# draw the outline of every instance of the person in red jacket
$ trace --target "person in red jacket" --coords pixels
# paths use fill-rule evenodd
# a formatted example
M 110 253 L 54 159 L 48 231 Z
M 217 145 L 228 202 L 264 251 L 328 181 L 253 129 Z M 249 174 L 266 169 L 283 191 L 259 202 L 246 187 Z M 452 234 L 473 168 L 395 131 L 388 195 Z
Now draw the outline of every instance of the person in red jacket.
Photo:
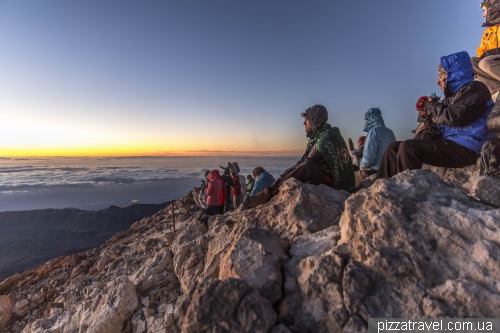
M 218 213 L 221 202 L 220 201 L 220 196 L 223 187 L 222 182 L 219 178 L 217 170 L 213 170 L 208 174 L 207 178 L 209 181 L 208 185 L 205 191 L 208 197 L 206 202 L 209 209 Z
M 221 183 L 221 189 L 222 187 L 220 194 L 220 205 L 218 209 L 218 213 L 220 214 L 224 214 L 224 208 L 227 196 L 226 188 L 226 184 L 222 179 L 218 170 L 213 170 L 214 174 L 215 172 L 215 176 Z
M 241 192 L 241 185 L 238 174 L 234 171 L 230 173 L 233 182 L 233 186 L 231 186 L 231 191 L 233 198 L 233 206 L 235 210 L 238 208 L 241 203 L 242 199 Z

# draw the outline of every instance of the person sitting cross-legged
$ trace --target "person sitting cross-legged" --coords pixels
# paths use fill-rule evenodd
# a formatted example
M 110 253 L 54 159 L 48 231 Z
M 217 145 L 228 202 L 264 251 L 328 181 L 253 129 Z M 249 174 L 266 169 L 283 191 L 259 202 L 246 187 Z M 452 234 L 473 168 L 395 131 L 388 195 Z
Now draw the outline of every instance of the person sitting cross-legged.
M 328 113 L 325 107 L 321 105 L 314 105 L 301 114 L 304 118 L 304 122 L 306 135 L 309 138 L 305 153 L 302 157 L 295 165 L 283 172 L 277 180 L 273 182 L 271 186 L 254 195 L 248 196 L 243 200 L 244 205 L 251 208 L 258 206 L 269 201 L 271 197 L 277 194 L 282 183 L 292 177 L 304 183 L 309 183 L 315 185 L 325 184 L 339 190 L 353 191 L 355 187 L 355 180 L 352 162 L 346 144 L 337 127 L 333 127 L 327 123 L 328 117 Z M 259 180 L 255 183 L 254 191 L 255 193 L 257 184 Z
M 416 139 L 394 142 L 389 145 L 384 154 L 376 178 L 378 179 L 391 177 L 398 173 L 408 169 L 421 169 L 423 163 L 438 167 L 459 168 L 476 163 L 483 143 L 492 137 L 492 133 L 486 126 L 486 120 L 493 107 L 493 102 L 489 91 L 485 84 L 479 81 L 474 81 L 474 75 L 469 55 L 465 51 L 442 57 L 438 69 L 438 84 L 444 92 L 444 99 L 441 101 L 434 99 L 429 96 L 425 98 L 426 104 L 423 108 L 426 114 L 438 127 L 441 133 L 441 139 L 431 140 L 420 140 Z

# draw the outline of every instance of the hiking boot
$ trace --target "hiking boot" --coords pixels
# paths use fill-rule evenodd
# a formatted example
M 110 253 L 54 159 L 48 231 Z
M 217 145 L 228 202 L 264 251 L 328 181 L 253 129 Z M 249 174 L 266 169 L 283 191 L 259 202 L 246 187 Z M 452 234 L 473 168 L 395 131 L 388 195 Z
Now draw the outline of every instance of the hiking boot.
M 483 202 L 500 209 L 500 179 L 493 177 L 489 176 L 485 176 L 480 179 L 477 184 L 476 192 L 476 196 Z

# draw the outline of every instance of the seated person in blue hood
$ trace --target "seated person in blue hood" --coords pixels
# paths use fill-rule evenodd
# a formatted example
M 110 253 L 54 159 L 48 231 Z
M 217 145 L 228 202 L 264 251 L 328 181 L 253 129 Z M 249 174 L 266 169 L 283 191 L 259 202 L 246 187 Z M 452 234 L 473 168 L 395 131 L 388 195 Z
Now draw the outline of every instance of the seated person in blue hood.
M 290 178 L 294 178 L 302 182 L 317 185 L 323 184 L 334 188 L 338 190 L 353 191 L 355 186 L 355 180 L 352 162 L 345 141 L 342 136 L 339 129 L 328 124 L 328 113 L 326 109 L 323 105 L 314 105 L 301 114 L 304 119 L 305 132 L 308 139 L 308 143 L 302 158 L 294 165 L 282 173 L 276 181 L 262 191 L 254 188 L 253 195 L 245 197 L 243 202 L 246 207 L 255 207 L 269 201 L 271 197 L 277 194 L 282 183 Z M 258 179 L 254 185 L 257 186 Z
M 267 172 L 264 168 L 260 167 L 256 167 L 253 171 L 253 175 L 256 179 L 251 192 L 250 195 L 253 195 L 258 193 L 262 191 L 266 188 L 270 186 L 275 180 L 273 176 Z
M 364 131 L 368 133 L 365 140 L 362 159 L 360 163 L 360 174 L 363 179 L 377 172 L 381 161 L 387 147 L 390 143 L 396 141 L 395 135 L 392 130 L 386 127 L 379 108 L 370 108 L 365 114 L 365 124 Z
M 469 55 L 465 51 L 441 57 L 438 69 L 438 84 L 444 92 L 444 99 L 440 101 L 428 97 L 424 108 L 425 112 L 439 128 L 441 135 L 441 139 L 433 140 L 419 140 L 415 139 L 390 143 L 386 150 L 377 173 L 377 179 L 390 177 L 407 169 L 420 169 L 423 163 L 440 167 L 459 168 L 475 164 L 483 143 L 492 137 L 492 133 L 486 126 L 486 120 L 493 107 L 490 92 L 484 83 L 474 80 L 474 74 Z

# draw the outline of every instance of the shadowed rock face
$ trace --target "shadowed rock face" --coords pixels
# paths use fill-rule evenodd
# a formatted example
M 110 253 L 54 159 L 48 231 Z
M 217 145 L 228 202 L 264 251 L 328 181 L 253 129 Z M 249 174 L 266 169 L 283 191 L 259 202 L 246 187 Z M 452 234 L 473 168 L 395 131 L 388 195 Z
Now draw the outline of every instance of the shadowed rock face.
M 291 179 L 285 182 L 277 195 L 269 203 L 253 209 L 216 216 L 210 219 L 207 226 L 196 219 L 198 212 L 195 190 L 175 202 L 176 236 L 172 234 L 170 208 L 134 223 L 129 230 L 115 235 L 104 246 L 79 254 L 53 259 L 35 269 L 11 277 L 0 283 L 0 326 L 6 332 L 79 332 L 81 326 L 92 332 L 366 332 L 369 317 L 500 317 L 500 211 L 476 202 L 459 189 L 442 181 L 436 174 L 426 170 L 406 171 L 390 179 L 375 181 L 370 187 L 352 195 L 323 186 L 314 186 Z

